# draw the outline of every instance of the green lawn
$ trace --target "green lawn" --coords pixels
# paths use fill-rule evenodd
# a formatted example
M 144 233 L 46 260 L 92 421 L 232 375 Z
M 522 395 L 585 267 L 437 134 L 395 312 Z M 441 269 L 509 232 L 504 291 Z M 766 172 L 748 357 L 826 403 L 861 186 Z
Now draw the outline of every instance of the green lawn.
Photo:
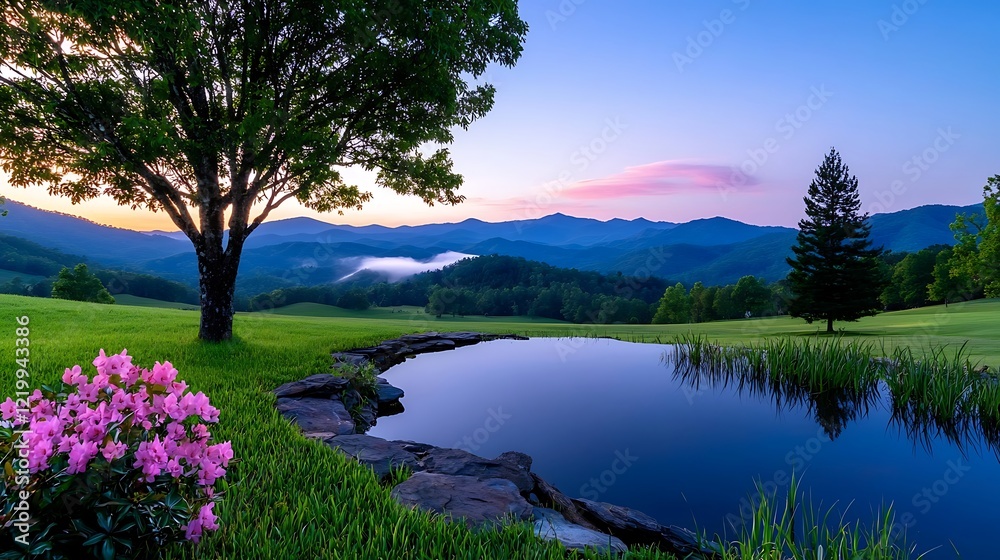
M 701 332 L 723 341 L 748 340 L 768 336 L 813 334 L 818 328 L 797 320 L 781 318 L 670 326 L 594 326 L 519 321 L 507 318 L 436 318 L 422 314 L 392 313 L 362 318 L 293 316 L 271 313 L 237 314 L 232 342 L 208 345 L 197 341 L 198 314 L 177 309 L 89 304 L 40 298 L 0 295 L 0 310 L 7 363 L 0 370 L 0 396 L 14 392 L 13 358 L 15 317 L 29 316 L 32 384 L 57 382 L 64 368 L 77 364 L 87 367 L 100 348 L 115 352 L 127 347 L 136 364 L 149 367 L 156 360 L 170 360 L 194 391 L 204 391 L 222 411 L 221 423 L 212 430 L 215 438 L 231 440 L 239 461 L 230 472 L 226 497 L 220 508 L 223 529 L 204 542 L 198 557 L 253 558 L 565 558 L 559 546 L 539 543 L 523 525 L 498 532 L 475 533 L 397 505 L 369 471 L 320 444 L 307 440 L 275 411 L 271 388 L 330 368 L 330 351 L 368 345 L 409 332 L 467 329 L 551 336 L 616 336 L 631 340 L 666 341 L 679 332 Z M 850 324 L 850 336 L 883 337 L 888 346 L 912 345 L 917 348 L 968 341 L 973 355 L 996 367 L 1000 362 L 1000 301 L 994 300 L 886 314 Z M 172 557 L 191 557 L 190 549 L 173 549 Z M 628 558 L 656 558 L 661 556 L 643 551 Z
M 569 324 L 563 321 L 553 319 L 521 317 L 516 318 L 506 317 L 464 316 L 453 317 L 449 315 L 445 315 L 439 318 L 427 314 L 422 307 L 413 306 L 373 307 L 366 310 L 354 310 L 316 303 L 297 303 L 290 305 L 256 313 L 289 316 L 310 317 L 345 318 L 370 319 L 388 319 L 405 322 L 422 321 L 432 321 L 442 324 L 453 322 L 470 324 L 495 323 L 510 324 L 513 318 L 519 324 L 527 325 L 544 324 Z
M 136 296 L 129 294 L 116 294 L 114 296 L 116 305 L 133 306 L 148 307 L 166 309 L 178 309 L 191 311 L 195 311 L 199 310 L 199 306 L 190 304 L 164 301 Z

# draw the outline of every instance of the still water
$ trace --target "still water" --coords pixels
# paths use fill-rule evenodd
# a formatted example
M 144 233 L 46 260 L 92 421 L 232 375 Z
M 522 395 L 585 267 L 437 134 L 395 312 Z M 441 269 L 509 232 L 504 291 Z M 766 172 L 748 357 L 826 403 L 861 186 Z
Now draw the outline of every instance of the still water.
M 671 347 L 600 339 L 534 339 L 495 341 L 441 353 L 422 355 L 389 369 L 383 376 L 405 391 L 403 414 L 379 418 L 369 435 L 462 448 L 488 458 L 513 449 L 533 456 L 533 470 L 568 495 L 613 503 L 641 510 L 665 524 L 730 535 L 750 506 L 757 484 L 783 493 L 793 472 L 815 507 L 825 511 L 832 506 L 848 520 L 871 521 L 881 506 L 893 503 L 898 529 L 930 559 L 955 558 L 952 542 L 964 558 L 997 558 L 995 527 L 1000 518 L 1000 465 L 996 445 L 972 429 L 944 436 L 936 426 L 916 426 L 893 417 L 886 390 L 860 396 L 833 391 L 817 395 L 733 377 L 708 376 L 675 370 L 664 357 Z

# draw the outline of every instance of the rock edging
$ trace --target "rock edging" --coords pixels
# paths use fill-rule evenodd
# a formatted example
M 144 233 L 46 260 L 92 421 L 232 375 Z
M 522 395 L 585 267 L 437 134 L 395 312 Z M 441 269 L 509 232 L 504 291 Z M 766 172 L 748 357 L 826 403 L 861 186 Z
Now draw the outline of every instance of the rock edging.
M 391 495 L 401 503 L 443 515 L 451 521 L 462 521 L 474 528 L 494 526 L 503 519 L 533 522 L 535 535 L 548 540 L 559 540 L 566 548 L 625 552 L 628 545 L 652 545 L 679 556 L 712 557 L 714 552 L 700 547 L 694 534 L 682 528 L 663 526 L 642 512 L 611 504 L 569 497 L 531 471 L 532 458 L 512 450 L 490 460 L 459 449 L 443 448 L 410 441 L 391 441 L 363 434 L 378 417 L 401 412 L 403 392 L 379 376 L 376 388 L 377 398 L 365 402 L 344 376 L 317 374 L 274 389 L 280 414 L 299 425 L 306 437 L 312 437 L 370 467 L 378 478 L 386 481 L 394 469 L 405 468 L 414 474 L 391 490 Z M 500 335 L 472 332 L 430 332 L 402 336 L 371 347 L 333 353 L 335 370 L 372 364 L 379 373 L 418 354 L 443 351 L 497 339 L 527 339 L 516 335 Z M 360 406 L 361 422 L 355 422 L 347 409 Z

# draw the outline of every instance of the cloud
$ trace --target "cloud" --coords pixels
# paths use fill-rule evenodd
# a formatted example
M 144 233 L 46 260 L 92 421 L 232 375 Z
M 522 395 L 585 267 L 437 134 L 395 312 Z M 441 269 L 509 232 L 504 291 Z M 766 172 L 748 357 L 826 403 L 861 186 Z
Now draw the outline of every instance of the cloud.
M 756 178 L 744 175 L 737 167 L 719 165 L 686 163 L 675 161 L 661 161 L 626 168 L 620 173 L 597 179 L 580 181 L 572 185 L 563 193 L 567 198 L 588 200 L 627 197 L 654 196 L 705 191 L 716 191 L 734 186 L 746 187 L 757 184 Z
M 449 251 L 437 255 L 426 261 L 420 261 L 407 257 L 363 257 L 350 259 L 357 261 L 355 271 L 339 279 L 341 281 L 363 270 L 368 270 L 383 273 L 387 276 L 390 282 L 394 282 L 421 272 L 440 269 L 465 258 L 477 256 Z

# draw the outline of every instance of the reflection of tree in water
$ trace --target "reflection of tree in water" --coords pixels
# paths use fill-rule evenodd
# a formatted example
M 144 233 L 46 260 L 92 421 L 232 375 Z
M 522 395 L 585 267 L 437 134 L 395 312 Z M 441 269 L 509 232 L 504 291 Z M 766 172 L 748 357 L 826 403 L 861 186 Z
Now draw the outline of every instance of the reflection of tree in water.
M 831 440 L 838 438 L 849 423 L 866 416 L 871 405 L 879 396 L 874 383 L 870 387 L 836 386 L 811 387 L 808 383 L 799 383 L 780 376 L 773 376 L 761 371 L 735 371 L 726 369 L 686 367 L 678 367 L 673 370 L 675 378 L 694 390 L 734 388 L 738 395 L 771 401 L 779 414 L 787 409 L 805 407 Z
M 966 456 L 970 449 L 980 454 L 989 449 L 1000 461 L 1000 424 L 994 420 L 971 414 L 957 414 L 951 417 L 943 417 L 936 415 L 929 408 L 917 406 L 910 402 L 902 402 L 893 398 L 890 425 L 906 435 L 913 443 L 925 449 L 928 453 L 932 452 L 932 444 L 937 440 L 943 439 L 954 445 Z
M 849 385 L 831 385 L 826 378 L 819 383 L 806 378 L 797 379 L 747 367 L 721 368 L 709 363 L 700 367 L 685 363 L 674 367 L 674 378 L 693 391 L 734 389 L 737 395 L 772 401 L 778 413 L 794 407 L 805 407 L 831 440 L 837 439 L 851 422 L 865 418 L 873 405 L 888 394 L 892 413 L 890 423 L 915 444 L 930 452 L 932 443 L 942 438 L 958 447 L 964 453 L 969 449 L 981 450 L 990 449 L 1000 460 L 1000 421 L 971 414 L 958 412 L 949 418 L 935 416 L 929 408 L 910 402 L 901 402 L 890 393 L 883 383 L 874 378 L 870 383 L 856 383 Z

